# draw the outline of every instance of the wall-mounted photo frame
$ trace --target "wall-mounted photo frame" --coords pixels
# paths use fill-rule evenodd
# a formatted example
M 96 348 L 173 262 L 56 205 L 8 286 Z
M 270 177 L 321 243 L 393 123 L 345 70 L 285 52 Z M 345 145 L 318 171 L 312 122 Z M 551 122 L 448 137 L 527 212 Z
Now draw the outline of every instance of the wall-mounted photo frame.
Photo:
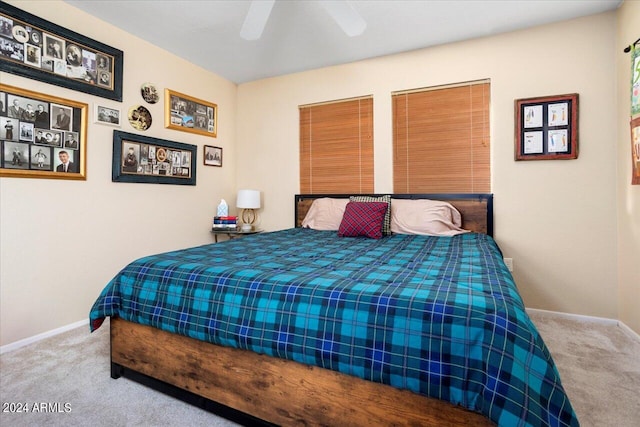
M 203 151 L 203 155 L 204 165 L 208 166 L 212 166 L 221 167 L 222 165 L 222 148 L 208 145 L 204 145 Z
M 94 106 L 93 116 L 94 118 L 93 123 L 117 127 L 121 127 L 121 110 L 117 108 L 110 107 L 102 105 L 96 103 Z
M 631 66 L 632 64 L 631 73 L 631 115 L 634 116 L 640 114 L 640 44 L 640 38 L 630 47 L 631 53 Z
M 631 120 L 630 124 L 631 130 L 631 147 L 632 169 L 632 185 L 640 185 L 640 117 Z
M 196 185 L 196 168 L 197 146 L 114 130 L 113 137 L 112 182 L 168 184 L 185 185 Z
M 174 129 L 206 136 L 213 137 L 217 137 L 217 117 L 218 109 L 216 104 L 205 101 L 167 89 L 165 89 L 165 128 Z
M 0 2 L 0 70 L 10 73 L 109 99 L 122 101 L 123 58 L 122 51 L 62 27 L 3 2 Z
M 6 85 L 0 84 L 0 176 L 9 177 L 44 178 L 78 180 L 86 180 L 87 115 L 89 106 L 83 103 Z
M 515 160 L 541 160 L 574 159 L 578 158 L 578 94 L 571 94 L 521 99 L 515 101 Z

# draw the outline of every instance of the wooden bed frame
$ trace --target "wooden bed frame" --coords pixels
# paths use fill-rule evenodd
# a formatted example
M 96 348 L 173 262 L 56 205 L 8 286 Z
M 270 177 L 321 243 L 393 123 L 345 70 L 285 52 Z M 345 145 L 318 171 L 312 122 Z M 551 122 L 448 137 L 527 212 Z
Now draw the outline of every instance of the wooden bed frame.
M 113 317 L 110 322 L 111 352 L 111 378 L 126 377 L 245 425 L 409 425 L 432 426 L 489 426 L 495 424 L 483 416 L 446 402 L 328 370 L 238 349 L 223 347 Z M 489 234 L 493 232 L 492 195 L 487 194 L 439 195 L 394 195 L 393 198 L 429 198 L 449 201 L 462 213 L 464 228 Z M 300 224 L 313 199 L 320 197 L 349 197 L 345 195 L 296 195 L 296 226 Z

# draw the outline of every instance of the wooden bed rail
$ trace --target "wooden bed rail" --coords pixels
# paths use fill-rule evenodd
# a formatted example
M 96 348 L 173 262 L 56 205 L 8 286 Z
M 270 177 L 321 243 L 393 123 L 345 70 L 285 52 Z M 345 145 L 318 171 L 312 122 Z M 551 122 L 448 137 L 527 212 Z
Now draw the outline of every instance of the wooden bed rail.
M 490 427 L 496 424 L 481 415 L 443 401 L 325 369 L 258 354 L 245 350 L 223 347 L 116 318 L 111 318 L 111 349 L 112 377 L 124 376 L 246 425 L 319 426 L 452 426 Z

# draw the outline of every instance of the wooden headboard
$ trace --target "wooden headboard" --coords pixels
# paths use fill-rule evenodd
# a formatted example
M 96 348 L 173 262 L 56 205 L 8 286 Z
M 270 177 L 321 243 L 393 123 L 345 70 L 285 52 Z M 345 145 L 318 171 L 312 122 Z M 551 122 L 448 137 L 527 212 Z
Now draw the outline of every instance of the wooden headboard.
M 467 193 L 463 194 L 391 194 L 392 199 L 428 199 L 445 201 L 453 205 L 462 214 L 462 227 L 465 229 L 493 236 L 493 194 L 479 193 Z M 295 196 L 295 227 L 300 227 L 313 201 L 318 198 L 328 197 L 333 198 L 349 198 L 352 194 L 299 194 Z M 385 194 L 366 194 L 369 196 L 381 196 Z

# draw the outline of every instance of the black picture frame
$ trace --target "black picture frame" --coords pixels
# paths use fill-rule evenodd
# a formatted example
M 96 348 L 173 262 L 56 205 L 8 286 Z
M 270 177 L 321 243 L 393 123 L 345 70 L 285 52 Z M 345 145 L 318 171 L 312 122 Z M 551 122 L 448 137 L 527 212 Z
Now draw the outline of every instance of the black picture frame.
M 80 102 L 52 96 L 16 87 L 0 84 L 0 176 L 5 177 L 61 179 L 74 180 L 86 180 L 86 164 L 88 105 Z
M 4 2 L 0 1 L 0 56 L 0 70 L 9 73 L 105 98 L 121 102 L 123 85 L 123 55 L 122 51 L 38 17 Z
M 559 95 L 521 99 L 515 100 L 515 160 L 565 160 L 578 158 L 578 93 Z
M 113 136 L 112 182 L 144 183 L 186 185 L 196 185 L 197 146 L 120 131 L 114 131 Z

